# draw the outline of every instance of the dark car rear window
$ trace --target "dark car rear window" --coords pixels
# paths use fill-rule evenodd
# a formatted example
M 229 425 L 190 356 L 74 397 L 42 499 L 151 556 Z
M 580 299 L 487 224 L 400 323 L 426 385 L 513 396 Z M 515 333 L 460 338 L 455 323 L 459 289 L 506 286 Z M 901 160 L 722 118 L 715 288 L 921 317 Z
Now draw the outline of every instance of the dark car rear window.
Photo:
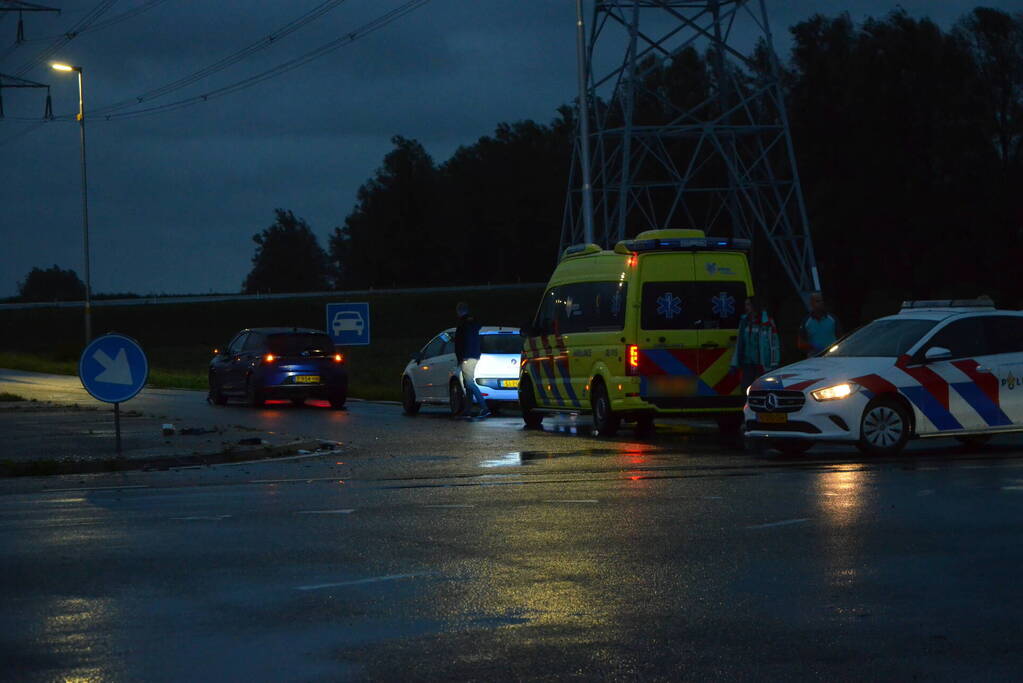
M 481 352 L 492 354 L 517 354 L 521 353 L 523 345 L 523 340 L 521 336 L 517 334 L 483 334 L 481 337 Z
M 312 354 L 329 354 L 334 352 L 334 346 L 330 338 L 325 334 L 301 333 L 270 334 L 267 339 L 267 349 L 272 353 L 278 355 L 296 355 L 305 352 Z

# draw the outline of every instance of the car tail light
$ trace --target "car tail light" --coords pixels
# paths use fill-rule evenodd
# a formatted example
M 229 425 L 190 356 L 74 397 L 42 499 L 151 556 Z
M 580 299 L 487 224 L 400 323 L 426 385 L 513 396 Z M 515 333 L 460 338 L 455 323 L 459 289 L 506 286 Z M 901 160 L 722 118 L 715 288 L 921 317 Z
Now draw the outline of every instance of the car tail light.
M 264 363 L 272 363 L 275 361 L 275 357 L 273 354 L 267 353 L 263 358 Z
M 626 350 L 626 375 L 631 376 L 639 375 L 639 362 L 638 345 L 627 345 Z
M 344 361 L 344 355 L 340 353 L 335 353 L 333 357 L 334 362 L 339 363 L 343 363 Z

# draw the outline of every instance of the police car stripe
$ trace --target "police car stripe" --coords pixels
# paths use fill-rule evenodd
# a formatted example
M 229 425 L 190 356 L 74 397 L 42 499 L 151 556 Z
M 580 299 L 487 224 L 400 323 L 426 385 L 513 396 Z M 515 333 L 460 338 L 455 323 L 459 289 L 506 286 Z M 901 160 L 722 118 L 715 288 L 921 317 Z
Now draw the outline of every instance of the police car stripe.
M 991 373 L 978 372 L 979 363 L 972 359 L 958 360 L 951 364 L 958 369 L 969 378 L 969 380 L 979 388 L 995 406 L 1000 406 L 999 391 L 999 383 L 997 378 Z
M 982 389 L 976 383 L 972 382 L 953 383 L 952 386 L 985 421 L 990 426 L 1006 426 L 1011 424 L 1012 422 L 999 406 L 992 402 Z
M 900 392 L 910 400 L 939 431 L 963 429 L 961 424 L 946 407 L 942 405 L 934 395 L 923 386 L 907 386 L 898 388 Z

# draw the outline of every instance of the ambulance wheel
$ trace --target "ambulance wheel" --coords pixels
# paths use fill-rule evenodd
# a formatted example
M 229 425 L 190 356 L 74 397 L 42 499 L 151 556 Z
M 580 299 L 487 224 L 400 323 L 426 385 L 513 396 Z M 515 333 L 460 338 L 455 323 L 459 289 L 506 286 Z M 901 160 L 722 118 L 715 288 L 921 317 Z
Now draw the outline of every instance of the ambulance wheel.
M 404 414 L 412 416 L 418 414 L 421 406 L 421 402 L 417 402 L 415 391 L 411 381 L 406 377 L 402 383 L 402 404 Z
M 903 449 L 910 436 L 910 421 L 906 411 L 899 403 L 891 399 L 881 397 L 870 402 L 862 414 L 860 429 L 860 439 L 857 445 L 865 453 L 876 455 L 895 455 Z
M 467 409 L 466 398 L 465 393 L 460 381 L 453 379 L 449 384 L 449 406 L 450 414 L 454 417 L 462 415 Z
M 960 436 L 954 438 L 967 448 L 981 448 L 987 445 L 991 438 L 991 435 L 976 435 L 974 436 Z
M 616 434 L 620 425 L 620 417 L 612 411 L 609 397 L 603 381 L 594 381 L 591 399 L 593 426 L 596 435 L 611 437 Z
M 537 429 L 541 428 L 544 415 L 536 410 L 537 405 L 533 387 L 531 380 L 527 378 L 521 381 L 519 387 L 518 392 L 520 408 L 526 429 Z

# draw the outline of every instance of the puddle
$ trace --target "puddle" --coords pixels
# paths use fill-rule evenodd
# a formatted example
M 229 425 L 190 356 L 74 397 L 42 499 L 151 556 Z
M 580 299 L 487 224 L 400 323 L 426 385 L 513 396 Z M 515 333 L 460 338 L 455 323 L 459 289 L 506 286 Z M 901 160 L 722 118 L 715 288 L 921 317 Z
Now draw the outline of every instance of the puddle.
M 598 457 L 619 456 L 629 458 L 643 457 L 649 453 L 642 451 L 615 449 L 584 449 L 575 451 L 561 452 L 531 451 L 522 451 L 510 452 L 495 458 L 482 461 L 480 467 L 487 468 L 527 466 L 536 464 L 541 461 L 569 457 Z

